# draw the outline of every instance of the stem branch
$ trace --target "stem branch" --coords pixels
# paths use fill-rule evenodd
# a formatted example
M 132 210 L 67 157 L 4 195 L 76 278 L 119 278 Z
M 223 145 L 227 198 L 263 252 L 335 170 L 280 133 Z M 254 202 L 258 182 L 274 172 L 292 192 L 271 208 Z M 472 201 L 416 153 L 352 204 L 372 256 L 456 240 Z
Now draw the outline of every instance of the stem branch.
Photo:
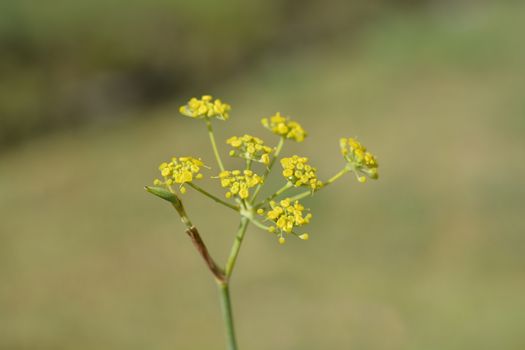
M 287 182 L 286 185 L 285 185 L 276 192 L 269 197 L 265 200 L 254 207 L 258 208 L 264 205 L 264 203 L 268 203 L 277 197 L 285 192 L 289 189 L 293 187 L 293 185 L 291 182 Z
M 278 144 L 276 148 L 273 156 L 265 172 L 262 177 L 262 183 L 258 185 L 252 197 L 251 202 L 255 202 L 256 199 L 263 185 L 271 171 L 277 158 L 279 156 L 284 144 L 285 138 L 281 137 Z
M 198 231 L 195 226 L 193 226 L 186 230 L 186 232 L 191 239 L 195 247 L 206 263 L 218 283 L 224 283 L 225 279 L 225 274 L 223 270 L 217 265 L 209 253 L 201 237 L 200 236 Z
M 216 159 L 220 169 L 223 171 L 225 170 L 217 147 L 214 135 L 211 121 L 207 118 L 206 117 L 206 122 L 209 136 L 214 153 Z
M 173 196 L 170 199 L 171 204 L 178 213 L 180 217 L 182 222 L 186 227 L 186 232 L 191 239 L 194 246 L 198 252 L 204 260 L 206 264 L 218 283 L 222 283 L 226 281 L 225 273 L 215 262 L 211 256 L 196 227 L 192 223 L 187 214 L 182 203 L 174 193 L 170 187 L 168 188 Z M 156 192 L 151 188 L 147 189 L 152 193 L 157 195 L 161 192 Z
M 225 273 L 227 280 L 231 277 L 242 243 L 245 234 L 249 223 L 249 219 L 245 217 L 242 217 L 240 223 L 239 229 L 231 249 L 230 255 L 226 264 Z
M 216 202 L 236 211 L 239 211 L 239 207 L 222 200 L 219 198 L 211 194 L 197 185 L 189 181 L 188 185 L 202 194 L 210 198 Z
M 251 218 L 253 219 L 250 219 L 250 222 L 261 229 L 267 231 L 271 228 L 270 227 L 263 224 L 256 219 L 255 218 Z

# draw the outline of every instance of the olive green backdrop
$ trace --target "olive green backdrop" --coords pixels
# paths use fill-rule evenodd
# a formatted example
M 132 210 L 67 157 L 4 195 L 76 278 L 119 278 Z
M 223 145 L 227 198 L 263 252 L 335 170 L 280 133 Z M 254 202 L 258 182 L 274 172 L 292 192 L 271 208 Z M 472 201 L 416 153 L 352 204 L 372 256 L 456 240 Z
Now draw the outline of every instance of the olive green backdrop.
M 361 184 L 350 176 L 305 202 L 314 215 L 309 241 L 291 240 L 281 247 L 272 235 L 250 227 L 231 286 L 241 349 L 361 349 L 438 350 L 523 349 L 525 316 L 524 198 L 525 100 L 524 6 L 516 3 L 388 3 L 365 9 L 356 16 L 328 16 L 313 2 L 306 12 L 299 3 L 255 2 L 247 7 L 242 2 L 188 9 L 191 5 L 158 0 L 160 11 L 151 12 L 155 6 L 131 2 L 135 17 L 120 16 L 127 11 L 122 2 L 59 3 L 35 8 L 27 1 L 11 2 L 12 20 L 18 13 L 19 26 L 3 21 L 3 45 L 0 119 L 5 140 L 0 159 L 0 349 L 223 349 L 223 329 L 214 282 L 189 241 L 173 209 L 141 189 L 156 177 L 158 163 L 174 155 L 195 155 L 214 165 L 203 124 L 178 115 L 177 107 L 193 95 L 209 92 L 233 105 L 230 121 L 214 123 L 223 153 L 226 158 L 225 138 L 249 132 L 273 144 L 277 139 L 260 126 L 260 118 L 280 111 L 300 121 L 311 136 L 302 144 L 288 144 L 283 153 L 307 155 L 326 179 L 342 167 L 337 143 L 341 136 L 356 136 L 380 159 L 380 181 Z M 189 212 L 217 259 L 223 262 L 235 233 L 237 219 L 227 210 L 189 190 L 184 197 Z M 185 44 L 164 47 L 151 42 L 140 20 L 163 27 L 162 42 L 175 35 Z M 16 46 L 30 36 L 33 44 L 58 57 L 33 55 Z M 91 32 L 107 40 L 103 47 L 82 51 L 93 43 Z M 143 78 L 131 79 L 135 65 L 140 60 L 146 68 Z M 212 179 L 202 185 L 220 196 L 223 192 Z M 295 24 L 295 32 L 283 31 L 282 21 Z M 112 5 L 108 9 L 91 12 L 85 7 Z M 47 33 L 36 29 L 54 24 L 57 30 Z M 171 22 L 167 5 L 182 22 Z M 120 87 L 130 87 L 129 95 L 119 96 Z M 154 66 L 160 80 L 149 80 Z

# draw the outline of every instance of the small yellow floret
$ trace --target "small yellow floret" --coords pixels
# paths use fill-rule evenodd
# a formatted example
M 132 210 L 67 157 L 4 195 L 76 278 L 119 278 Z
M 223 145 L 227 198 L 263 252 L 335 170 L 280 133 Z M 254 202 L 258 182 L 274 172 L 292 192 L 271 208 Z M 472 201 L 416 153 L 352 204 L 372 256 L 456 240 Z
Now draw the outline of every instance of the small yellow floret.
M 246 199 L 250 197 L 249 189 L 254 187 L 262 183 L 262 177 L 261 177 L 250 170 L 246 170 L 242 171 L 238 170 L 231 171 L 224 171 L 220 173 L 218 177 L 220 179 L 221 187 L 229 189 L 225 197 L 230 198 L 233 196 L 237 196 L 242 199 Z
M 286 241 L 284 237 L 281 236 L 281 238 L 280 236 L 278 240 L 279 244 L 283 245 L 284 244 L 285 244 Z
M 312 192 L 320 189 L 323 185 L 321 181 L 317 177 L 316 173 L 317 169 L 313 167 L 308 164 L 308 158 L 295 155 L 293 157 L 281 159 L 281 164 L 283 169 L 282 175 L 291 183 L 296 187 L 309 187 Z
M 265 215 L 267 220 L 271 221 L 274 225 L 269 227 L 269 233 L 277 233 L 281 237 L 285 234 L 293 233 L 295 235 L 304 240 L 308 239 L 308 234 L 304 234 L 298 235 L 294 233 L 294 228 L 308 224 L 313 215 L 309 213 L 305 215 L 303 213 L 305 209 L 298 201 L 292 202 L 288 197 L 278 203 L 274 201 L 269 202 L 271 208 L 265 213 L 258 210 L 258 214 Z
M 229 152 L 230 156 L 236 156 L 245 159 L 261 163 L 268 165 L 270 161 L 270 155 L 274 153 L 274 149 L 264 144 L 264 141 L 256 137 L 249 135 L 245 135 L 241 137 L 234 136 L 227 140 L 227 143 L 235 149 Z
M 367 151 L 367 149 L 360 142 L 353 138 L 341 138 L 340 143 L 341 153 L 347 162 L 349 167 L 355 174 L 358 181 L 364 183 L 368 180 L 364 175 L 371 179 L 378 179 L 378 162 L 374 155 Z
M 260 121 L 264 127 L 276 134 L 286 138 L 294 140 L 298 142 L 303 142 L 307 134 L 300 124 L 292 120 L 288 117 L 282 116 L 278 111 L 275 115 L 268 118 L 264 118 Z
M 186 105 L 180 107 L 179 109 L 180 113 L 186 116 L 193 118 L 199 119 L 207 117 L 208 118 L 216 118 L 222 120 L 227 120 L 229 117 L 229 112 L 231 109 L 231 105 L 224 103 L 219 99 L 213 100 L 212 96 L 208 95 L 205 95 L 200 98 L 202 99 L 193 98 L 188 101 Z
M 204 167 L 204 163 L 199 159 L 191 157 L 178 157 L 180 158 L 173 157 L 171 161 L 160 164 L 159 169 L 164 181 L 157 179 L 153 180 L 155 186 L 163 185 L 170 186 L 176 183 L 180 185 L 180 192 L 185 194 L 186 190 L 183 184 L 193 182 L 193 179 L 202 179 L 203 175 L 200 173 L 201 167 Z

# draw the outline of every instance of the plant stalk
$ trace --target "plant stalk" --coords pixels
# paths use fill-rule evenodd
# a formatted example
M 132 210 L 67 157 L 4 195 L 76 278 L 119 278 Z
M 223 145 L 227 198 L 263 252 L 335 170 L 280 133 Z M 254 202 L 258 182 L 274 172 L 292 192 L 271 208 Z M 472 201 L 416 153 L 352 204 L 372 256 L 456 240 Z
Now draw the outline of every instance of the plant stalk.
M 227 280 L 229 280 L 235 266 L 236 261 L 247 229 L 249 223 L 249 219 L 245 217 L 242 217 L 240 223 L 239 229 L 230 252 L 230 255 L 226 264 L 225 273 Z
M 220 292 L 221 308 L 226 330 L 227 350 L 238 350 L 235 335 L 233 319 L 233 315 L 230 295 L 229 290 L 229 281 L 239 253 L 241 245 L 249 223 L 248 218 L 242 217 L 237 235 L 234 241 L 226 266 L 224 274 L 224 278 L 222 281 L 217 280 L 218 287 Z
M 239 211 L 239 207 L 222 200 L 219 198 L 211 194 L 197 185 L 192 182 L 189 182 L 188 185 L 197 191 L 218 203 L 223 205 L 238 212 Z
M 233 319 L 233 315 L 230 295 L 228 282 L 223 283 L 218 283 L 218 286 L 220 294 L 220 298 L 222 314 L 226 329 L 227 350 L 238 350 L 235 334 Z
M 207 118 L 206 117 L 206 122 L 209 136 L 213 151 L 217 162 L 221 171 L 224 171 L 225 169 L 222 162 L 218 149 L 215 139 L 211 121 Z
M 285 138 L 281 137 L 278 144 L 276 148 L 273 156 L 263 176 L 262 184 L 259 184 L 256 189 L 251 199 L 251 202 L 255 202 L 256 199 L 263 185 L 271 171 L 276 160 L 280 154 L 282 150 L 284 144 Z

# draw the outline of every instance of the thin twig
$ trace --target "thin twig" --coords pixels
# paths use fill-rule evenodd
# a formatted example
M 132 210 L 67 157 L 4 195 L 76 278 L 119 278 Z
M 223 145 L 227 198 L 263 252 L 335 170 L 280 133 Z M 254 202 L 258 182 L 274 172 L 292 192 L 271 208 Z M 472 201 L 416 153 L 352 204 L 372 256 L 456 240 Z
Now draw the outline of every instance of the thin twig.
M 207 248 L 202 239 L 196 227 L 192 225 L 192 227 L 185 231 L 191 239 L 194 245 L 206 263 L 208 267 L 219 283 L 225 283 L 227 280 L 226 276 L 224 272 L 215 262 L 209 253 Z

